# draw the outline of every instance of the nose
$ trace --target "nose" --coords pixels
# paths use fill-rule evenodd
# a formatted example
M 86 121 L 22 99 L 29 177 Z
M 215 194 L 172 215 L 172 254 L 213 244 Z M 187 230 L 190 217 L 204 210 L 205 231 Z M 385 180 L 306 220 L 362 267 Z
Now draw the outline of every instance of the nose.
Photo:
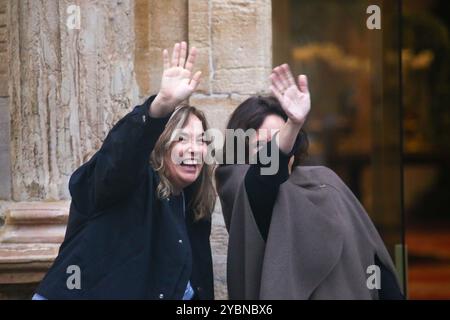
M 203 144 L 199 142 L 195 141 L 191 141 L 188 146 L 186 150 L 191 156 L 197 157 L 201 157 L 202 152 L 203 148 Z

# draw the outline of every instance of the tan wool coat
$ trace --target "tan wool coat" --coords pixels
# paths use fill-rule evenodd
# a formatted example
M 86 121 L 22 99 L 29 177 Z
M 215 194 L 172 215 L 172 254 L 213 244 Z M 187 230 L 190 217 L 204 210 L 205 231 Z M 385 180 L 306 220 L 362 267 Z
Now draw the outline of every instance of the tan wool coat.
M 250 207 L 244 184 L 244 179 L 249 165 L 228 165 L 219 167 L 216 171 L 216 181 L 225 221 L 229 234 L 229 242 L 227 268 L 227 280 L 230 299 L 378 299 L 378 290 L 367 287 L 367 280 L 371 274 L 366 271 L 368 267 L 375 264 L 374 255 L 395 275 L 395 268 L 380 236 L 365 210 L 350 190 L 333 171 L 325 167 L 295 167 L 288 180 L 281 185 L 273 210 L 267 241 L 264 241 L 259 231 Z

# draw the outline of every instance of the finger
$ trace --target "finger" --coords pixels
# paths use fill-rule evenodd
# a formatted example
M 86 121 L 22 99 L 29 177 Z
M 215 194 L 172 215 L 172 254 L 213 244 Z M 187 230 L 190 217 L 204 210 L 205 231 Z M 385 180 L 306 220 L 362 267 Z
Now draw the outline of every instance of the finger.
M 185 69 L 186 69 L 192 72 L 193 66 L 195 63 L 196 58 L 197 54 L 197 49 L 194 47 L 192 47 L 189 54 L 185 67 Z
M 289 83 L 288 74 L 285 69 L 288 67 L 287 64 L 284 64 L 279 67 L 278 74 L 285 87 L 286 90 L 288 88 L 292 85 Z M 295 82 L 294 83 L 295 85 Z
M 277 99 L 280 103 L 281 103 L 281 102 L 283 98 L 283 97 L 280 91 L 274 86 L 270 86 L 270 90 L 272 93 Z
M 180 52 L 178 66 L 184 68 L 185 63 L 186 61 L 187 45 L 185 41 L 182 41 L 181 44 L 180 48 Z
M 304 93 L 309 93 L 308 82 L 307 76 L 305 75 L 299 75 L 298 80 L 298 84 L 301 92 Z
M 164 49 L 163 52 L 163 62 L 164 70 L 169 69 L 167 68 L 171 68 L 170 67 L 169 55 L 167 49 Z
M 174 46 L 172 54 L 172 61 L 171 66 L 174 67 L 178 66 L 180 50 L 180 44 L 178 43 L 177 42 Z
M 202 74 L 201 71 L 197 71 L 194 75 L 189 84 L 190 88 L 193 90 L 195 90 L 197 87 L 200 81 L 201 75 Z
M 270 76 L 271 84 L 282 94 L 285 90 L 284 86 L 281 80 L 277 74 L 276 73 L 272 73 Z
M 282 67 L 284 78 L 287 80 L 289 87 L 292 86 L 296 86 L 296 83 L 289 66 L 288 64 L 284 64 Z
M 288 82 L 284 80 L 284 72 L 281 67 L 282 66 L 277 66 L 277 67 L 273 69 L 273 73 L 275 74 L 278 81 L 278 84 L 281 85 L 281 88 L 279 88 L 283 93 L 289 87 Z

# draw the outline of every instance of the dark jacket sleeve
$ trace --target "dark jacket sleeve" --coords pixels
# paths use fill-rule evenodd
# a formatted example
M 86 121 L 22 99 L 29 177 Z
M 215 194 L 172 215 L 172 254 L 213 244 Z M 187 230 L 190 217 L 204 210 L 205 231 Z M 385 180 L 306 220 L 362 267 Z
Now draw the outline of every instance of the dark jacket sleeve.
M 245 187 L 249 201 L 250 206 L 259 230 L 264 240 L 267 240 L 273 209 L 280 185 L 287 180 L 289 176 L 288 167 L 290 156 L 283 153 L 277 148 L 273 148 L 278 152 L 279 166 L 278 171 L 273 175 L 261 175 L 261 169 L 270 166 L 270 164 L 262 164 L 260 160 L 261 151 L 270 156 L 272 148 L 270 140 L 257 154 L 257 160 L 255 164 L 251 164 L 245 176 Z
M 151 153 L 169 118 L 152 118 L 149 114 L 149 107 L 155 96 L 153 96 L 141 105 L 137 106 L 123 118 L 116 123 L 107 136 L 100 149 L 88 162 L 84 164 L 73 173 L 69 182 L 69 190 L 72 197 L 72 201 L 80 212 L 87 214 L 97 213 L 112 205 L 116 204 L 129 196 L 142 180 L 147 172 Z

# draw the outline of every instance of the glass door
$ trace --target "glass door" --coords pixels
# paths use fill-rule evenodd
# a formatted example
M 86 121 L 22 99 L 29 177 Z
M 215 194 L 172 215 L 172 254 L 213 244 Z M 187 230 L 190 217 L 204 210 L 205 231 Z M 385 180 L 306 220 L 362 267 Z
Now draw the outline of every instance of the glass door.
M 342 178 L 364 206 L 380 233 L 396 265 L 399 277 L 406 291 L 404 232 L 402 170 L 402 120 L 400 86 L 400 1 L 384 0 L 370 1 L 339 0 L 278 0 L 272 2 L 273 26 L 273 66 L 286 62 L 290 64 L 295 74 L 303 73 L 308 75 L 312 97 L 312 108 L 306 128 L 310 141 L 309 156 L 305 164 L 324 165 L 330 167 Z

